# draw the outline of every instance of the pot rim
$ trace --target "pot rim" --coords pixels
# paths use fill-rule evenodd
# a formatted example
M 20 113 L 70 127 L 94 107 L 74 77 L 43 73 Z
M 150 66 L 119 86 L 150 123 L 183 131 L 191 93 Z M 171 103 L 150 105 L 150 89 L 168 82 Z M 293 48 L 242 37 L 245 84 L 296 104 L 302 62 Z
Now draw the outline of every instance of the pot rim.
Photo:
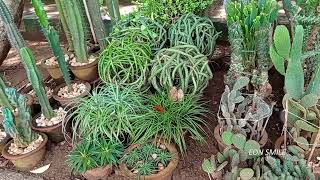
M 46 134 L 41 132 L 37 132 L 37 134 L 41 135 L 43 138 L 43 142 L 41 143 L 39 147 L 32 151 L 26 154 L 18 155 L 12 155 L 8 153 L 8 149 L 13 141 L 14 141 L 13 139 L 8 142 L 3 149 L 2 154 L 3 157 L 9 160 L 17 160 L 22 159 L 29 156 L 33 155 L 41 150 L 41 149 L 45 148 L 47 147 L 45 147 L 48 141 L 48 138 Z
M 55 88 L 54 88 L 52 96 L 55 100 L 60 102 L 61 101 L 70 101 L 80 98 L 84 97 L 88 95 L 91 89 L 91 87 L 90 83 L 83 81 L 78 80 L 74 80 L 70 83 L 81 83 L 85 84 L 87 90 L 85 92 L 78 96 L 71 98 L 63 98 L 57 95 L 59 90 L 63 87 L 67 86 L 66 85 L 66 83 L 63 83 L 58 86 Z
M 51 58 L 49 58 L 47 59 L 43 59 L 41 62 L 41 66 L 47 69 L 54 69 L 59 68 L 59 64 L 52 65 L 48 65 L 44 62 L 49 59 Z M 52 58 L 53 57 L 55 56 L 50 57 Z
M 96 59 L 92 62 L 88 64 L 81 66 L 72 66 L 69 62 L 68 65 L 69 63 L 69 68 L 72 70 L 77 70 L 90 68 L 97 65 L 98 63 L 98 59 L 100 58 L 96 57 L 95 56 Z
M 174 144 L 170 143 L 166 143 L 163 139 L 156 139 L 151 142 L 153 143 L 160 142 L 160 143 L 165 145 L 168 150 L 173 156 L 173 157 L 169 163 L 164 170 L 161 171 L 156 174 L 154 174 L 146 176 L 139 176 L 141 179 L 150 178 L 159 179 L 159 178 L 168 174 L 172 174 L 172 173 L 176 168 L 178 164 L 179 160 L 179 157 L 178 152 Z M 131 177 L 136 177 L 137 175 L 133 173 L 130 171 L 125 163 L 121 163 L 120 165 L 120 169 L 124 172 L 126 176 Z M 125 154 L 141 145 L 138 144 L 132 144 L 125 150 Z
M 60 127 L 61 125 L 62 127 L 62 122 L 64 121 L 61 121 L 61 122 L 57 124 L 52 126 L 43 127 L 39 127 L 35 124 L 37 123 L 35 122 L 38 117 L 41 116 L 42 113 L 41 112 L 37 114 L 32 118 L 31 127 L 32 129 L 40 132 L 44 131 L 48 132 L 46 131 L 51 131 Z M 66 114 L 65 119 L 67 116 Z

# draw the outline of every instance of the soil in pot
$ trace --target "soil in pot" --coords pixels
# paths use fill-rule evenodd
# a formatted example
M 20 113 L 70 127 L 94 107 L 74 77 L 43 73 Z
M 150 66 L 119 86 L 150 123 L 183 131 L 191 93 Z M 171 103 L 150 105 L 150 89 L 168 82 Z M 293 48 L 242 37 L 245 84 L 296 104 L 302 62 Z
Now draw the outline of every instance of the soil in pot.
M 166 167 L 164 167 L 164 165 L 160 163 L 158 165 L 158 172 L 159 173 L 146 176 L 139 176 L 135 170 L 130 170 L 126 164 L 124 163 L 120 164 L 120 169 L 124 176 L 125 176 L 130 179 L 134 179 L 153 180 L 171 180 L 173 172 L 176 168 L 178 164 L 179 159 L 178 152 L 176 148 L 173 144 L 169 144 L 165 142 L 162 140 L 156 140 L 152 142 L 152 143 L 157 146 L 157 147 L 168 151 L 172 155 L 172 159 Z M 126 150 L 126 154 L 139 147 L 139 145 L 132 145 Z M 153 156 L 154 155 L 153 153 L 152 157 L 153 158 L 157 158 Z
M 37 117 L 36 115 L 32 122 L 32 129 L 47 134 L 50 140 L 56 143 L 57 143 L 61 142 L 65 140 L 64 135 L 62 129 L 62 122 L 65 120 L 67 113 L 64 109 L 60 107 L 59 109 L 54 110 L 57 116 L 49 120 L 42 114 L 38 114 Z
M 89 58 L 87 63 L 81 63 L 77 62 L 75 57 L 73 56 L 75 55 L 70 55 L 68 59 L 70 59 L 69 64 L 70 64 L 70 68 L 73 73 L 75 76 L 77 78 L 84 81 L 91 82 L 97 79 L 98 79 L 98 65 L 97 67 L 98 62 L 98 58 L 92 55 Z
M 53 98 L 60 103 L 60 105 L 64 107 L 68 106 L 71 107 L 75 105 L 75 104 L 79 102 L 80 98 L 84 97 L 88 95 L 91 89 L 91 85 L 88 82 L 74 81 L 72 83 L 72 91 L 69 91 L 68 86 L 65 84 L 61 84 L 61 85 L 56 87 L 53 92 Z
M 214 130 L 214 136 L 218 144 L 218 148 L 220 152 L 224 152 L 222 151 L 227 147 L 223 142 L 222 137 L 221 139 L 220 125 L 217 125 Z M 266 144 L 268 140 L 268 134 L 265 130 L 259 142 L 261 148 L 263 148 Z
M 112 170 L 112 166 L 108 165 L 104 167 L 101 167 L 89 170 L 82 174 L 82 176 L 83 176 L 88 180 L 107 180 L 109 175 L 111 174 L 113 169 Z
M 46 147 L 47 141 L 48 139 L 46 134 L 40 133 L 38 138 L 27 147 L 23 149 L 17 147 L 12 140 L 7 143 L 2 152 L 2 156 L 7 159 L 11 161 L 17 169 L 22 170 L 29 170 L 35 167 L 44 157 L 46 152 Z

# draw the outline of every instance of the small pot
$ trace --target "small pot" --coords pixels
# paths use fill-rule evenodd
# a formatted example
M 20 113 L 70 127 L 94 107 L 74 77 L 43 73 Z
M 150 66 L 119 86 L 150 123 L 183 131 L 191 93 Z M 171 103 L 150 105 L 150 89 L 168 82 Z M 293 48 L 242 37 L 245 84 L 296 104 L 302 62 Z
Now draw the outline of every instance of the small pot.
M 104 167 L 101 167 L 89 170 L 82 174 L 82 176 L 83 176 L 88 180 L 100 180 L 107 179 L 110 174 L 111 174 L 113 169 L 111 165 L 108 165 Z
M 79 96 L 72 98 L 63 98 L 58 96 L 58 93 L 60 89 L 66 86 L 66 84 L 64 83 L 56 87 L 53 91 L 53 98 L 60 103 L 60 105 L 64 107 L 68 106 L 70 107 L 74 106 L 79 102 L 80 98 L 84 97 L 88 95 L 91 89 L 91 85 L 88 82 L 74 81 L 71 83 L 84 83 L 86 85 L 86 89 L 87 89 L 84 93 Z
M 63 79 L 63 75 L 60 69 L 59 64 L 53 65 L 48 65 L 45 63 L 47 59 L 43 59 L 45 60 L 41 61 L 41 66 L 46 69 L 49 74 L 54 80 L 58 80 Z
M 11 161 L 17 169 L 22 170 L 29 170 L 33 168 L 44 158 L 46 151 L 46 146 L 48 139 L 47 135 L 43 134 L 45 133 L 41 133 L 39 134 L 43 137 L 43 141 L 41 145 L 36 149 L 26 154 L 20 155 L 12 155 L 8 153 L 8 150 L 13 140 L 9 141 L 4 148 L 2 152 L 2 156 L 7 159 Z
M 219 151 L 222 152 L 227 146 L 224 144 L 220 134 L 220 125 L 217 125 L 214 130 L 214 136 L 218 144 Z M 259 142 L 261 148 L 265 146 L 268 140 L 268 134 L 265 130 Z
M 172 160 L 170 162 L 167 167 L 163 170 L 156 174 L 145 176 L 137 176 L 137 174 L 132 173 L 124 163 L 120 164 L 120 169 L 121 171 L 127 178 L 132 179 L 152 180 L 171 180 L 172 178 L 173 171 L 175 170 L 178 164 L 179 159 L 178 152 L 175 146 L 176 145 L 166 143 L 162 140 L 156 140 L 152 142 L 155 143 L 153 144 L 160 142 L 160 143 L 165 145 L 168 150 L 173 156 Z M 127 153 L 138 147 L 140 145 L 133 144 L 135 145 L 131 145 L 128 149 L 127 148 L 125 153 Z
M 98 65 L 97 67 L 98 61 L 98 57 L 95 61 L 89 64 L 82 66 L 71 66 L 70 64 L 70 68 L 73 73 L 78 79 L 89 82 L 96 80 L 99 76 L 98 75 Z
M 3 150 L 5 146 L 8 142 L 10 139 L 10 137 L 7 133 L 6 136 L 1 142 L 0 140 L 0 152 L 2 153 Z

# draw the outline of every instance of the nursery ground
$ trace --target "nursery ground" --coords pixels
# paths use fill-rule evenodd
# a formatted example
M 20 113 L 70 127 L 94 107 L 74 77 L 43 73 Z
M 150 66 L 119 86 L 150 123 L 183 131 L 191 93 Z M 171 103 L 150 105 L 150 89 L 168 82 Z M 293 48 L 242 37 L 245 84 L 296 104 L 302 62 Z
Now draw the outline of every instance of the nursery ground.
M 206 129 L 207 135 L 206 139 L 208 143 L 200 145 L 190 138 L 187 138 L 187 156 L 181 159 L 173 175 L 173 180 L 188 180 L 207 179 L 206 174 L 201 169 L 202 160 L 209 157 L 217 152 L 216 144 L 214 140 L 213 131 L 214 128 L 217 123 L 216 114 L 218 110 L 220 98 L 224 90 L 223 77 L 227 70 L 227 64 L 229 57 L 227 56 L 221 59 L 221 61 L 212 63 L 212 67 L 214 71 L 214 78 L 210 82 L 204 93 L 204 97 L 209 103 L 209 107 L 212 113 L 206 119 L 209 125 L 210 126 Z M 0 158 L 0 171 L 0 180 L 8 180 L 3 177 L 10 177 L 10 180 L 36 180 L 40 179 L 49 180 L 72 180 L 81 179 L 81 177 L 73 174 L 72 170 L 65 164 L 66 157 L 71 148 L 66 141 L 58 144 L 48 144 L 47 149 L 48 150 L 45 158 L 38 167 L 50 164 L 50 168 L 42 174 L 35 175 L 27 172 L 18 172 L 14 169 L 13 165 L 2 158 Z M 6 79 L 11 82 L 12 86 L 20 87 L 27 83 L 25 72 L 20 62 L 19 57 L 13 49 L 0 70 L 1 74 L 5 74 Z M 48 47 L 47 43 L 40 43 L 28 42 L 28 45 L 32 50 L 34 52 L 39 65 L 40 60 L 51 56 L 51 52 Z M 267 130 L 269 133 L 269 140 L 267 148 L 272 148 L 274 145 L 270 143 L 275 141 L 281 131 L 281 124 L 276 115 L 273 115 L 270 120 L 270 126 Z M 116 173 L 107 179 L 119 180 L 124 179 Z M 42 70 L 46 79 L 48 75 Z

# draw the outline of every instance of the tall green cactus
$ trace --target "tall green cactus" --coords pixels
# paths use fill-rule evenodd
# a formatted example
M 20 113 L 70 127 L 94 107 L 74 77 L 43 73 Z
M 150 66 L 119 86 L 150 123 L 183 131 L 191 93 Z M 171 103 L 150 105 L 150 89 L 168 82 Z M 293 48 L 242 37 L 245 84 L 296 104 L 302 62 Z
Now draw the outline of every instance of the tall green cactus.
M 6 132 L 7 133 L 13 138 L 15 143 L 20 147 L 27 147 L 30 143 L 36 139 L 36 134 L 32 131 L 31 126 L 31 121 L 30 108 L 27 104 L 27 99 L 26 97 L 22 95 L 17 93 L 16 89 L 12 88 L 6 88 L 6 95 L 7 95 L 9 99 L 11 104 L 16 107 L 18 111 L 17 110 L 18 113 L 13 114 L 13 112 L 9 109 L 11 108 L 5 107 L 3 110 L 3 114 L 4 118 L 3 122 L 3 126 Z
M 27 73 L 28 78 L 32 85 L 35 91 L 40 103 L 42 111 L 46 118 L 50 119 L 54 116 L 54 112 L 51 107 L 48 99 L 45 92 L 43 84 L 43 79 L 37 67 L 36 68 L 36 63 L 34 57 L 31 52 L 25 45 L 25 43 L 14 22 L 13 19 L 12 15 L 7 7 L 3 1 L 4 0 L 0 0 L 0 17 L 5 27 L 7 34 L 12 46 L 16 48 L 19 53 L 22 60 L 22 62 Z
M 8 99 L 7 95 L 5 94 L 5 90 L 6 86 L 4 81 L 3 80 L 1 76 L 0 77 L 0 104 L 1 106 L 9 108 L 11 110 L 13 110 L 13 108 Z
M 86 27 L 85 22 L 83 15 L 84 15 L 81 3 L 79 0 L 63 0 L 63 5 L 65 9 L 65 15 L 72 39 L 73 46 L 76 57 L 78 62 L 84 63 L 88 61 L 88 55 L 86 41 L 86 35 L 85 31 Z
M 49 24 L 47 14 L 45 10 L 44 11 L 43 3 L 39 0 L 32 0 L 32 4 L 38 17 L 39 22 L 46 37 L 52 49 L 54 54 L 56 57 L 58 61 L 59 66 L 63 75 L 64 80 L 69 87 L 71 84 L 71 80 L 70 75 L 67 64 L 65 60 L 64 54 L 61 48 L 59 41 L 59 37 L 55 29 Z
M 94 32 L 92 32 L 96 38 L 99 44 L 101 50 L 103 50 L 107 45 L 107 40 L 106 38 L 108 34 L 105 26 L 103 23 L 101 15 L 99 1 L 95 0 L 94 1 L 90 0 L 83 0 L 84 3 L 87 8 L 88 12 L 88 14 L 87 15 L 90 20 L 92 27 L 92 28 Z
M 109 14 L 109 15 L 111 18 L 112 23 L 113 25 L 117 23 L 120 19 L 121 17 L 120 15 L 119 4 L 118 0 L 106 0 L 106 4 L 108 8 Z

